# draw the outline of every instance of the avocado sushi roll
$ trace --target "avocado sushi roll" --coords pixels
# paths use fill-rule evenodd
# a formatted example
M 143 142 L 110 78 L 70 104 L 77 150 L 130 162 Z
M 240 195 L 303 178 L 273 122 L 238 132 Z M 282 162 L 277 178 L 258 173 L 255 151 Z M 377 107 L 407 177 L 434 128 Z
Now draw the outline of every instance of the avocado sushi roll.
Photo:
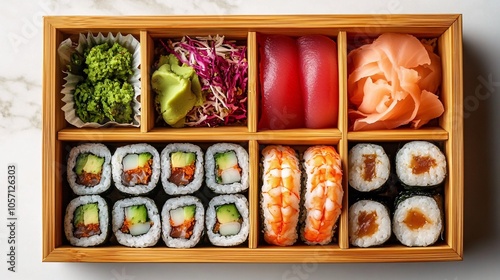
M 91 195 L 89 196 L 80 196 L 72 200 L 67 206 L 64 221 L 64 227 L 65 235 L 71 245 L 81 247 L 87 247 L 100 245 L 106 242 L 108 236 L 109 220 L 107 204 L 103 198 L 97 195 Z
M 435 145 L 429 142 L 423 141 L 413 141 L 407 143 L 397 152 L 396 159 L 396 173 L 403 186 L 410 188 L 418 188 L 422 189 L 435 187 L 443 183 L 447 173 L 447 169 L 446 158 L 442 151 Z
M 360 200 L 349 207 L 349 236 L 350 244 L 359 247 L 370 247 L 384 244 L 391 237 L 391 220 L 388 208 L 383 204 L 377 201 L 369 200 Z
M 393 217 L 393 231 L 398 240 L 404 245 L 409 246 L 426 246 L 434 244 L 439 238 L 443 230 L 443 215 L 439 200 L 429 194 L 419 193 L 402 193 L 396 201 L 396 206 Z
M 246 241 L 249 233 L 248 201 L 243 195 L 239 194 L 233 195 L 223 195 L 214 197 L 209 203 L 206 215 L 206 232 L 211 243 L 216 246 L 233 246 L 238 245 Z
M 111 154 L 109 150 L 105 145 L 96 143 L 87 143 L 72 148 L 69 154 L 67 166 L 67 178 L 69 185 L 75 194 L 80 195 L 85 195 L 100 194 L 108 190 L 111 184 Z
M 354 146 L 349 152 L 348 170 L 349 174 L 349 185 L 356 190 L 362 192 L 367 192 L 379 190 L 382 188 L 389 178 L 390 174 L 390 161 L 382 146 L 374 144 L 369 144 L 361 143 Z
M 153 146 L 146 144 L 134 144 L 130 145 L 124 146 L 118 148 L 113 155 L 112 160 L 112 170 L 113 180 L 117 189 L 121 192 L 132 195 L 144 195 L 150 193 L 156 186 L 160 177 L 160 159 L 158 151 Z
M 145 197 L 134 197 L 125 199 L 119 200 L 113 205 L 112 220 L 112 230 L 119 244 L 130 247 L 150 247 L 155 245 L 159 240 L 161 232 L 161 223 L 157 208 L 153 200 Z
M 191 196 L 180 196 L 182 197 L 172 198 L 166 201 L 161 212 L 162 224 L 162 237 L 166 245 L 173 248 L 190 248 L 196 246 L 202 237 L 204 226 L 204 219 L 205 213 L 204 208 L 201 202 L 198 198 Z
M 239 193 L 248 190 L 248 152 L 241 146 L 236 144 L 226 143 L 221 143 L 219 144 L 215 144 L 209 147 L 206 152 L 205 157 L 206 184 L 209 189 L 218 194 L 230 194 Z
M 183 143 L 174 143 L 166 146 L 161 153 L 161 170 L 162 168 L 161 181 L 165 192 L 170 195 L 180 195 L 193 193 L 199 189 L 203 183 L 204 165 L 203 153 L 200 147 L 193 144 Z

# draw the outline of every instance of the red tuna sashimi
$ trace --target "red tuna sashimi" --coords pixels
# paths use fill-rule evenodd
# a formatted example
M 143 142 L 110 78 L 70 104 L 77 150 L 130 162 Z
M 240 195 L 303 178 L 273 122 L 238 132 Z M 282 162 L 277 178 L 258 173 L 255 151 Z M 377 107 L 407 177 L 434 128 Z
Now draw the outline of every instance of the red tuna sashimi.
M 295 40 L 290 37 L 279 35 L 270 35 L 266 36 L 259 36 L 258 40 L 260 53 L 261 108 L 261 115 L 258 127 L 261 129 L 283 129 L 304 127 L 304 114 L 301 88 L 300 84 L 298 56 L 298 49 Z
M 328 37 L 321 35 L 310 35 L 300 37 L 297 41 L 299 50 L 300 72 L 304 104 L 305 124 L 307 128 L 326 128 L 337 127 L 339 98 L 338 83 L 338 72 L 337 49 L 336 43 Z

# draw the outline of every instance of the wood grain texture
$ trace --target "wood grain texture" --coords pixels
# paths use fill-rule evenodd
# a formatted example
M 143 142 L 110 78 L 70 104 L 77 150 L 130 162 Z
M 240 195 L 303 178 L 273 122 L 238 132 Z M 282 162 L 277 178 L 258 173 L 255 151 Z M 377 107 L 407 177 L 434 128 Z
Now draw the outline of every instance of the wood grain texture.
M 305 263 L 358 262 L 399 262 L 418 261 L 422 262 L 435 261 L 446 261 L 459 260 L 455 251 L 446 245 L 438 245 L 430 247 L 410 248 L 398 246 L 391 246 L 366 249 L 361 248 L 343 249 L 333 245 L 326 246 L 304 246 L 284 247 L 264 246 L 253 249 L 239 247 L 235 248 L 213 248 L 215 247 L 184 249 L 158 248 L 149 248 L 141 249 L 118 246 L 91 248 L 82 248 L 62 246 L 54 250 L 46 260 L 47 261 L 84 262 L 176 262 L 207 263 L 239 263 L 243 262 L 262 263 Z
M 153 128 L 155 119 L 154 116 L 153 95 L 151 91 L 150 80 L 150 66 L 152 62 L 152 58 L 154 53 L 154 48 L 152 39 L 148 35 L 147 31 L 144 30 L 140 32 L 141 64 L 141 93 L 140 97 L 141 109 L 141 120 L 140 131 L 144 133 L 147 132 Z
M 397 141 L 420 140 L 447 140 L 449 137 L 449 133 L 446 129 L 435 127 L 430 128 L 412 129 L 377 130 L 369 131 L 356 131 L 348 132 L 347 136 L 349 140 L 360 141 Z
M 250 249 L 257 248 L 258 244 L 258 238 L 260 230 L 259 227 L 259 218 L 260 214 L 259 207 L 260 194 L 259 175 L 260 174 L 259 169 L 260 151 L 258 142 L 255 140 L 250 140 L 249 143 L 249 185 L 249 203 L 250 219 L 249 217 L 250 225 L 249 240 L 248 244 Z
M 342 203 L 342 211 L 339 219 L 337 232 L 338 230 L 339 247 L 343 249 L 349 248 L 348 221 L 348 143 L 348 139 L 347 135 L 348 131 L 348 122 L 347 111 L 348 107 L 347 88 L 347 33 L 342 31 L 337 35 L 338 61 L 339 85 L 339 110 L 338 127 L 341 133 L 341 139 L 338 146 L 338 151 L 341 157 L 343 177 L 342 184 L 344 192 Z
M 249 32 L 247 42 L 248 79 L 248 92 L 247 94 L 248 98 L 247 102 L 248 106 L 247 111 L 248 109 L 247 119 L 249 132 L 257 132 L 258 115 L 257 117 L 258 97 L 257 98 L 258 90 L 258 62 L 257 58 L 258 50 L 256 32 Z
M 43 248 L 42 259 L 46 261 L 91 262 L 264 262 L 268 263 L 287 262 L 388 262 L 461 260 L 463 255 L 463 198 L 464 194 L 463 131 L 462 17 L 458 15 L 275 15 L 269 16 L 171 16 L 151 17 L 50 16 L 44 18 L 43 134 L 42 166 Z M 68 142 L 103 142 L 112 145 L 125 142 L 135 143 L 142 142 L 160 143 L 173 142 L 229 142 L 248 143 L 250 162 L 249 192 L 250 222 L 248 245 L 234 248 L 203 247 L 186 250 L 171 249 L 160 246 L 144 249 L 109 246 L 94 248 L 76 248 L 65 245 L 62 226 L 64 211 L 64 148 Z M 412 248 L 391 244 L 375 248 L 354 248 L 349 246 L 348 233 L 347 169 L 349 141 L 359 142 L 368 141 L 389 142 L 410 140 L 439 141 L 443 143 L 449 166 L 449 175 L 445 187 L 446 236 L 443 243 L 424 248 Z M 386 32 L 403 32 L 425 37 L 438 37 L 438 49 L 443 66 L 442 100 L 446 111 L 439 121 L 439 126 L 420 129 L 402 129 L 359 132 L 349 132 L 347 114 L 347 42 L 356 36 L 374 36 Z M 210 35 L 215 33 L 247 42 L 249 67 L 248 102 L 248 125 L 211 128 L 166 128 L 155 125 L 155 114 L 150 82 L 150 66 L 153 62 L 154 38 L 179 37 L 186 35 Z M 307 246 L 275 247 L 259 243 L 259 146 L 269 144 L 293 145 L 300 148 L 318 144 L 336 145 L 342 158 L 344 195 L 342 214 L 338 226 L 338 243 L 326 246 Z M 258 131 L 259 90 L 257 33 L 282 34 L 295 36 L 307 34 L 323 34 L 337 39 L 339 67 L 339 128 L 323 129 L 301 129 Z M 69 36 L 88 31 L 131 33 L 141 40 L 141 128 L 76 129 L 66 123 L 61 107 L 62 70 L 58 62 L 56 51 L 58 44 Z

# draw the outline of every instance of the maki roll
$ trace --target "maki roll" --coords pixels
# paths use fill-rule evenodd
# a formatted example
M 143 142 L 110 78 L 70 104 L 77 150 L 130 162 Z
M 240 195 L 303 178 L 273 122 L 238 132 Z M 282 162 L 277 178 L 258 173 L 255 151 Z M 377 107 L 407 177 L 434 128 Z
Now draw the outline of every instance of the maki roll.
M 211 243 L 216 246 L 233 246 L 238 245 L 246 241 L 249 233 L 249 220 L 248 201 L 242 194 L 235 194 L 233 195 L 222 195 L 214 197 L 209 203 L 206 215 L 206 232 Z
M 415 187 L 426 188 L 438 186 L 443 182 L 447 174 L 446 157 L 438 147 L 430 142 L 422 141 L 413 141 L 406 144 L 397 152 L 396 159 L 396 172 L 397 176 L 403 185 L 407 187 Z
M 206 186 L 214 192 L 218 194 L 230 194 L 242 192 L 248 189 L 248 164 L 249 164 L 247 151 L 240 145 L 228 143 L 223 143 L 219 144 L 215 144 L 209 147 L 206 152 L 205 157 Z
M 111 154 L 109 150 L 105 145 L 96 143 L 87 143 L 72 148 L 69 154 L 67 168 L 67 178 L 69 185 L 75 194 L 80 195 L 85 195 L 100 194 L 108 190 L 111 184 Z
M 114 204 L 112 214 L 112 230 L 118 242 L 122 245 L 130 247 L 147 247 L 154 246 L 160 238 L 161 230 L 160 217 L 156 206 L 153 200 L 145 197 L 135 197 L 119 200 Z
M 294 245 L 298 237 L 297 229 L 300 207 L 299 209 L 301 186 L 301 172 L 299 166 L 299 161 L 294 150 L 288 146 L 272 145 L 264 148 L 262 152 L 263 158 L 263 169 L 260 206 L 261 206 L 264 238 L 267 243 L 275 245 L 284 246 Z
M 81 196 L 74 199 L 67 205 L 64 222 L 64 227 L 65 235 L 71 245 L 75 246 L 84 247 L 95 246 L 100 245 L 106 242 L 108 236 L 109 220 L 108 208 L 107 204 L 103 198 L 97 195 L 91 195 L 89 196 Z
M 301 229 L 301 237 L 304 242 L 309 245 L 319 244 L 323 245 L 331 242 L 336 224 L 341 213 L 343 192 L 342 185 L 342 172 L 340 156 L 333 146 L 314 146 L 307 149 L 303 155 L 304 161 L 304 170 L 306 178 L 306 183 L 304 193 L 304 202 L 303 225 Z
M 203 182 L 203 154 L 201 148 L 192 144 L 180 143 L 178 144 L 170 144 L 165 147 L 161 153 L 161 168 L 162 170 L 161 179 L 163 187 L 166 193 L 170 195 L 180 195 L 193 193 L 199 189 Z
M 378 190 L 382 188 L 389 178 L 390 174 L 390 161 L 382 146 L 374 144 L 363 144 L 356 144 L 349 152 L 348 170 L 349 174 L 349 185 L 356 190 L 362 192 L 368 192 Z
M 393 231 L 398 240 L 403 244 L 407 246 L 426 246 L 434 244 L 439 238 L 443 230 L 443 223 L 441 207 L 440 206 L 435 198 L 424 194 L 412 194 L 402 193 L 397 202 L 393 218 Z
M 113 180 L 117 189 L 124 193 L 134 195 L 141 195 L 150 193 L 156 186 L 160 177 L 160 158 L 157 150 L 149 144 L 133 144 L 131 145 L 123 146 L 118 148 L 113 155 L 112 160 L 112 168 Z
M 391 221 L 388 208 L 383 204 L 379 202 L 371 200 L 360 200 L 349 207 L 349 236 L 350 244 L 359 247 L 368 247 L 382 245 L 391 237 Z
M 182 197 L 172 198 L 166 201 L 161 212 L 162 224 L 162 237 L 165 243 L 168 247 L 179 248 L 190 248 L 197 245 L 203 233 L 204 225 L 204 207 L 198 198 L 191 196 L 180 196 Z

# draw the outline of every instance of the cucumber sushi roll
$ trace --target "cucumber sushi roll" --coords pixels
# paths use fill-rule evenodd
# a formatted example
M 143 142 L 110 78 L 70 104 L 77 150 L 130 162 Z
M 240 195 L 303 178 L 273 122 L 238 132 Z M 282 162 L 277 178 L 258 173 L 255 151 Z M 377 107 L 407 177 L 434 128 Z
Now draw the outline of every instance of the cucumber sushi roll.
M 166 146 L 161 153 L 161 168 L 162 170 L 161 179 L 163 187 L 166 193 L 170 195 L 180 195 L 193 193 L 199 189 L 203 182 L 203 162 L 204 164 L 202 149 L 194 144 L 181 143 L 177 144 L 173 143 Z
M 241 146 L 236 144 L 224 143 L 219 144 L 215 144 L 209 147 L 206 152 L 205 159 L 206 185 L 214 192 L 218 194 L 230 194 L 242 192 L 248 189 L 248 152 Z
M 429 142 L 423 141 L 412 141 L 404 145 L 398 152 L 396 156 L 396 173 L 398 178 L 405 187 L 416 187 L 425 188 L 437 186 L 444 182 L 447 172 L 447 167 L 445 155 L 442 152 L 437 146 Z
M 111 154 L 109 150 L 105 145 L 96 143 L 90 143 L 88 144 L 83 144 L 72 148 L 69 154 L 67 168 L 67 178 L 69 185 L 75 194 L 80 195 L 85 195 L 100 194 L 108 190 L 111 184 Z
M 161 223 L 159 214 L 156 206 L 153 200 L 145 197 L 134 197 L 130 198 L 119 200 L 114 204 L 112 214 L 112 230 L 119 244 L 130 247 L 150 247 L 155 245 L 159 240 L 161 232 Z
M 238 245 L 246 241 L 249 233 L 249 220 L 248 201 L 243 195 L 239 194 L 233 195 L 223 195 L 214 197 L 209 203 L 206 215 L 206 232 L 211 243 L 216 246 L 233 246 Z
M 398 240 L 403 244 L 407 246 L 426 246 L 434 244 L 439 238 L 443 230 L 443 223 L 441 207 L 440 206 L 435 198 L 427 195 L 419 194 L 415 195 L 403 193 L 397 201 L 393 219 L 393 231 Z
M 182 197 L 172 198 L 166 201 L 161 212 L 162 224 L 162 237 L 165 243 L 168 247 L 179 248 L 190 248 L 197 245 L 202 235 L 204 227 L 204 208 L 201 202 L 198 198 L 191 196 L 180 196 Z
M 388 208 L 383 204 L 379 202 L 371 200 L 360 200 L 349 207 L 349 236 L 350 244 L 359 247 L 368 247 L 382 245 L 391 237 L 391 221 Z
M 109 220 L 108 208 L 107 204 L 103 198 L 97 195 L 91 195 L 89 196 L 80 196 L 72 200 L 67 206 L 64 221 L 64 227 L 65 235 L 71 245 L 75 246 L 84 247 L 95 246 L 100 245 L 106 242 L 108 236 Z
M 158 151 L 153 146 L 146 144 L 133 144 L 117 148 L 112 158 L 112 170 L 113 180 L 117 189 L 123 193 L 134 195 L 142 195 L 150 193 L 156 186 L 160 177 L 160 159 Z
M 390 173 L 390 161 L 382 146 L 374 144 L 363 144 L 356 144 L 349 152 L 348 170 L 349 174 L 349 185 L 358 191 L 363 192 L 369 192 L 371 191 L 380 190 L 388 180 Z

